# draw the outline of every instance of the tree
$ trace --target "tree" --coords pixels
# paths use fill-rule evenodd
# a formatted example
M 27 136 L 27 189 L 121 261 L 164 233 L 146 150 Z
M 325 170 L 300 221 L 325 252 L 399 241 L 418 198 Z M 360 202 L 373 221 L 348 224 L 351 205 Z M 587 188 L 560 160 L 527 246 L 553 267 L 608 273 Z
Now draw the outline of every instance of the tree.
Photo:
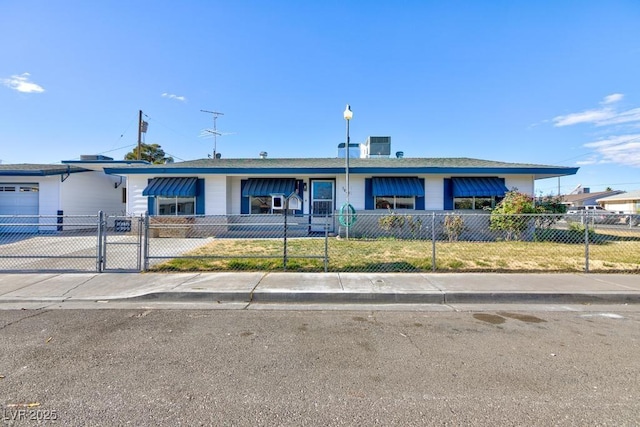
M 490 222 L 490 229 L 496 231 L 506 231 L 506 240 L 520 240 L 524 231 L 526 231 L 532 219 L 533 218 L 525 214 L 532 214 L 539 213 L 543 210 L 536 208 L 533 197 L 514 189 L 506 193 L 504 198 L 491 213 Z
M 142 143 L 140 147 L 141 147 L 141 154 L 140 159 L 145 160 L 153 164 L 158 164 L 173 163 L 174 159 L 170 156 L 166 156 L 166 154 L 159 144 L 150 144 Z M 138 147 L 136 146 L 133 150 L 125 155 L 125 160 L 138 160 Z

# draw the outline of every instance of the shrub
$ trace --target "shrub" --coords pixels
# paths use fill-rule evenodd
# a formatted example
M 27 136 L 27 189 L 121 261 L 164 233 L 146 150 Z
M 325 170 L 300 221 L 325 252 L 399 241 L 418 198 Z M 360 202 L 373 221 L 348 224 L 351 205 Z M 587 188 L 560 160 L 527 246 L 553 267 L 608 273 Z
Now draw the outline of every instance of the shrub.
M 524 232 L 529 227 L 530 219 L 526 214 L 532 214 L 541 212 L 535 207 L 533 198 L 514 189 L 506 193 L 504 198 L 491 213 L 490 222 L 490 229 L 494 231 L 506 231 L 505 240 L 521 240 Z
M 458 215 L 451 214 L 447 214 L 445 217 L 443 227 L 449 241 L 450 242 L 458 240 L 460 235 L 465 229 L 465 225 L 462 216 Z
M 388 232 L 393 232 L 396 230 L 400 230 L 405 224 L 405 217 L 401 215 L 396 214 L 395 212 L 391 212 L 390 214 L 383 216 L 378 219 L 378 224 L 380 228 Z

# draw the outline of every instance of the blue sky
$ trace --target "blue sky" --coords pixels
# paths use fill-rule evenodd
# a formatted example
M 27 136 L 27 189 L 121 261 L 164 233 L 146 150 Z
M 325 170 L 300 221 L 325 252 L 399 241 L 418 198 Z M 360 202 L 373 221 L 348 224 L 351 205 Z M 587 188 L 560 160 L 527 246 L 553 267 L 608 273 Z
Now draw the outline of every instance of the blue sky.
M 202 137 L 203 130 L 214 126 L 212 116 L 201 109 L 225 113 L 217 119 L 217 151 L 227 158 L 256 157 L 265 150 L 272 157 L 335 157 L 346 130 L 342 112 L 349 102 L 354 114 L 350 127 L 352 142 L 364 142 L 368 136 L 392 136 L 392 152 L 404 151 L 406 157 L 469 157 L 512 162 L 581 166 L 577 175 L 560 180 L 561 192 L 570 192 L 578 183 L 597 192 L 609 187 L 624 190 L 640 189 L 640 3 L 636 1 L 366 1 L 153 1 L 1 0 L 0 5 L 0 154 L 3 163 L 56 163 L 79 158 L 83 154 L 104 154 L 119 160 L 136 145 L 138 110 L 150 124 L 144 141 L 158 144 L 178 161 L 205 158 L 213 152 L 213 137 Z M 558 179 L 538 181 L 537 193 L 557 193 Z

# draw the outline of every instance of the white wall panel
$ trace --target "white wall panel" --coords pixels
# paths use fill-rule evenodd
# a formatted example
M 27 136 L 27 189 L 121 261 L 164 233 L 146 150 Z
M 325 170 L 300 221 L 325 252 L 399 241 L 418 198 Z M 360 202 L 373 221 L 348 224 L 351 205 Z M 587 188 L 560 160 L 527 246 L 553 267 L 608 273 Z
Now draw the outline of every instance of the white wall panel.
M 509 191 L 517 187 L 517 191 L 534 196 L 534 181 L 533 176 L 529 175 L 505 175 L 505 185 Z
M 442 210 L 444 207 L 444 176 L 425 176 L 425 210 Z
M 220 175 L 213 175 L 205 177 L 205 215 L 223 215 L 227 214 L 227 177 Z
M 102 172 L 84 172 L 71 174 L 61 185 L 61 204 L 64 211 L 65 215 L 95 215 L 101 210 L 106 214 L 125 214 L 125 205 L 122 201 L 122 191 L 120 187 L 115 188 L 115 183 L 119 183 L 119 177 L 106 175 Z
M 136 215 L 141 215 L 148 211 L 148 206 L 147 197 L 142 195 L 143 190 L 147 187 L 148 181 L 153 176 L 145 175 L 129 175 L 127 183 L 127 214 Z

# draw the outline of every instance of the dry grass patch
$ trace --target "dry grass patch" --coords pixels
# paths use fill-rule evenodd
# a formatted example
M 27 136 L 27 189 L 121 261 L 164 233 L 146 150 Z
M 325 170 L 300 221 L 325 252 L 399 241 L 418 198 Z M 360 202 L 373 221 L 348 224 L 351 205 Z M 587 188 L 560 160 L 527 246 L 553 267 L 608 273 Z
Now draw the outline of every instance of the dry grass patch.
M 450 271 L 469 272 L 492 271 L 512 272 L 529 271 L 571 272 L 584 271 L 585 263 L 585 247 L 580 244 L 545 242 L 447 242 L 437 241 L 436 246 L 436 261 L 437 271 Z M 362 239 L 343 239 L 329 238 L 328 243 L 328 271 L 389 272 L 409 272 L 432 271 L 432 242 L 389 239 L 366 240 Z M 201 258 L 177 258 L 155 266 L 153 270 L 194 271 L 222 271 L 227 270 L 270 271 L 283 269 L 283 241 L 279 239 L 218 239 L 184 255 Z M 595 271 L 615 271 L 640 272 L 640 241 L 610 241 L 604 243 L 590 245 L 590 270 Z M 323 257 L 325 249 L 324 238 L 294 238 L 287 241 L 288 262 L 287 269 L 294 271 L 324 271 L 323 259 L 307 259 L 306 256 Z

